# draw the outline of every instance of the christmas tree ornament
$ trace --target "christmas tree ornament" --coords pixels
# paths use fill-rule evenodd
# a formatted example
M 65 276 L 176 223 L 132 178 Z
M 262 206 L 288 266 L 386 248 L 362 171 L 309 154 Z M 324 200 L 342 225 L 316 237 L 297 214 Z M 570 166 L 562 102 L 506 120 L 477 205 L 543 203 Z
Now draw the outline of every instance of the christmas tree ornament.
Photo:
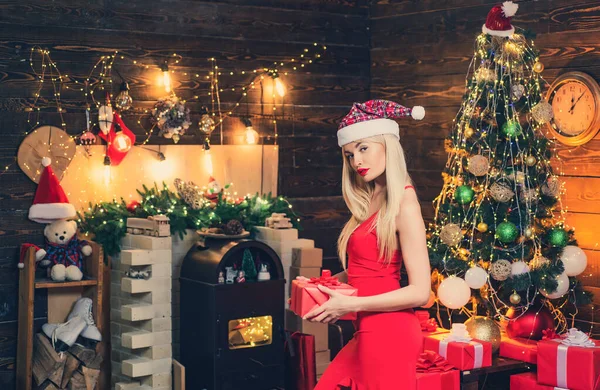
M 477 226 L 477 230 L 482 233 L 485 233 L 488 229 L 488 225 L 484 222 L 479 222 Z
M 179 140 L 180 136 L 185 134 L 191 125 L 190 112 L 189 108 L 187 108 L 185 102 L 181 101 L 176 95 L 171 95 L 160 99 L 156 102 L 152 111 L 151 121 L 159 128 L 159 136 L 169 139 L 172 139 L 176 144 Z
M 129 94 L 129 86 L 127 82 L 123 81 L 120 87 L 120 91 L 116 98 L 114 99 L 115 107 L 121 112 L 128 110 L 131 108 L 133 101 L 132 97 Z
M 463 237 L 462 232 L 460 228 L 457 224 L 446 224 L 441 230 L 439 235 L 442 242 L 449 246 L 454 246 L 460 243 Z
M 42 163 L 43 157 L 51 158 L 53 174 L 57 176 L 58 180 L 62 180 L 64 174 L 75 156 L 76 150 L 76 145 L 74 139 L 70 137 L 68 133 L 58 127 L 50 126 L 42 126 L 37 128 L 28 134 L 19 146 L 17 154 L 17 161 L 20 168 L 33 182 L 38 183 L 44 171 L 44 167 Z
M 257 272 L 254 260 L 252 255 L 249 249 L 245 249 L 243 253 L 242 266 L 241 267 L 245 274 L 245 278 L 249 281 L 255 281 L 257 277 Z
M 502 126 L 502 133 L 508 138 L 515 138 L 520 135 L 522 134 L 522 128 L 520 124 L 517 120 L 507 120 Z
M 507 260 L 501 259 L 492 263 L 490 270 L 490 274 L 494 280 L 500 281 L 504 281 L 510 276 L 512 269 L 511 262 Z
M 465 274 L 465 281 L 470 288 L 475 289 L 479 289 L 484 286 L 487 282 L 488 278 L 488 273 L 482 268 L 478 266 L 474 266 L 469 268 Z
M 528 239 L 532 239 L 534 236 L 534 232 L 532 228 L 531 227 L 527 227 L 524 231 L 524 237 Z
M 548 234 L 548 240 L 552 246 L 557 247 L 563 247 L 567 245 L 569 238 L 568 233 L 563 229 L 558 227 L 550 230 Z
M 473 316 L 464 323 L 469 334 L 474 339 L 488 342 L 492 344 L 492 355 L 500 349 L 501 333 L 499 325 L 495 321 L 488 317 L 480 316 Z
M 468 249 L 464 248 L 460 248 L 459 251 L 460 255 L 464 257 L 468 256 L 470 253 L 470 251 Z
M 541 190 L 543 194 L 549 197 L 557 197 L 559 194 L 560 190 L 560 186 L 561 184 L 557 176 L 550 176 L 545 183 L 541 185 Z
M 533 71 L 537 73 L 541 73 L 544 69 L 545 68 L 544 64 L 538 61 L 536 61 L 533 66 Z
M 480 155 L 476 155 L 469 158 L 468 163 L 468 171 L 474 175 L 480 177 L 478 176 L 483 176 L 487 174 L 489 170 L 490 166 L 488 158 L 484 156 Z
M 481 83 L 494 82 L 496 79 L 496 73 L 494 69 L 490 69 L 484 66 L 478 68 L 475 73 L 475 78 L 477 82 Z
M 443 305 L 449 309 L 459 309 L 468 303 L 471 297 L 471 291 L 464 279 L 456 276 L 449 276 L 440 283 L 437 293 L 440 301 Z
M 513 292 L 510 297 L 509 299 L 512 305 L 518 305 L 521 301 L 521 297 L 518 293 L 514 292 Z
M 582 273 L 586 269 L 587 265 L 587 257 L 584 251 L 580 248 L 576 246 L 572 245 L 568 245 L 564 247 L 562 252 L 560 256 L 560 259 L 563 263 L 566 275 L 569 276 L 576 276 Z
M 499 224 L 496 229 L 496 236 L 501 242 L 506 243 L 511 243 L 515 241 L 519 235 L 519 231 L 517 227 L 511 222 L 506 221 Z
M 531 188 L 523 188 L 520 193 L 519 198 L 522 203 L 529 204 L 535 204 L 539 201 L 538 193 L 535 189 Z
M 544 124 L 550 121 L 554 116 L 552 107 L 546 100 L 542 100 L 532 108 L 531 112 L 534 119 L 540 124 Z
M 118 113 L 114 112 L 109 133 L 104 134 L 103 132 L 99 133 L 99 137 L 106 141 L 108 145 L 106 155 L 109 159 L 110 165 L 115 166 L 119 165 L 128 153 L 131 147 L 135 142 L 136 136 L 125 124 Z
M 544 289 L 543 288 L 539 290 L 541 294 L 550 299 L 557 299 L 562 297 L 568 292 L 570 285 L 569 278 L 565 272 L 563 272 L 555 278 L 558 284 L 556 290 L 551 292 Z
M 210 115 L 206 113 L 201 116 L 200 125 L 200 130 L 206 134 L 208 135 L 214 130 L 215 126 L 214 122 Z
M 458 187 L 457 186 L 454 197 L 456 201 L 460 204 L 466 204 L 470 203 L 473 199 L 474 195 L 474 191 L 470 186 L 466 185 L 462 185 Z
M 531 167 L 535 165 L 537 162 L 537 160 L 535 156 L 529 155 L 525 158 L 526 165 Z
M 464 134 L 466 138 L 469 138 L 473 136 L 474 132 L 473 128 L 472 128 L 469 126 L 467 126 L 464 131 Z
M 511 96 L 514 102 L 520 100 L 523 95 L 525 91 L 525 89 L 524 85 L 520 84 L 516 84 L 511 87 Z
M 512 277 L 516 276 L 530 272 L 530 269 L 527 263 L 523 261 L 516 261 L 511 264 L 511 275 Z
M 107 104 L 100 106 L 98 112 L 98 123 L 102 134 L 107 135 L 112 128 L 112 124 L 114 117 L 113 111 L 107 96 Z
M 131 200 L 126 206 L 127 211 L 133 214 L 135 214 L 136 209 L 140 206 L 140 202 L 136 200 Z
M 270 273 L 268 270 L 267 264 L 263 263 L 260 266 L 260 270 L 258 273 L 257 281 L 266 281 L 271 279 L 270 274 Z
M 83 146 L 87 156 L 91 156 L 91 146 L 96 144 L 96 136 L 90 131 L 85 131 L 79 136 L 78 141 L 79 139 L 79 144 Z
M 118 152 L 125 153 L 130 150 L 132 145 L 131 138 L 125 135 L 118 123 L 115 123 L 115 135 L 113 141 L 115 148 Z
M 523 338 L 535 340 L 541 340 L 543 336 L 543 331 L 549 328 L 555 329 L 554 317 L 546 306 L 538 304 L 532 305 L 525 309 L 510 307 L 505 316 L 509 319 L 506 325 L 506 333 L 511 338 Z
M 505 203 L 513 199 L 514 193 L 507 184 L 498 182 L 494 182 L 490 187 L 490 193 L 493 198 L 498 202 Z
M 506 177 L 510 180 L 517 183 L 518 184 L 523 184 L 525 181 L 525 174 L 523 173 L 525 172 L 512 170 Z
M 543 256 L 539 255 L 538 255 L 531 260 L 529 264 L 532 269 L 536 269 L 550 264 L 550 260 Z

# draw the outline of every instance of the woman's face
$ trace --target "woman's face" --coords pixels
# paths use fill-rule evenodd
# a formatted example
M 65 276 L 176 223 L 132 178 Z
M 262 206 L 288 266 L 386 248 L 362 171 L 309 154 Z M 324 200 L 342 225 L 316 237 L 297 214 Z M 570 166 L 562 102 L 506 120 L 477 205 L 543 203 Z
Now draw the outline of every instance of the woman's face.
M 385 148 L 383 144 L 374 142 L 368 140 L 361 140 L 347 144 L 343 148 L 343 152 L 353 170 L 357 172 L 362 177 L 365 182 L 369 182 L 375 179 L 385 172 L 385 163 L 386 159 L 385 152 Z

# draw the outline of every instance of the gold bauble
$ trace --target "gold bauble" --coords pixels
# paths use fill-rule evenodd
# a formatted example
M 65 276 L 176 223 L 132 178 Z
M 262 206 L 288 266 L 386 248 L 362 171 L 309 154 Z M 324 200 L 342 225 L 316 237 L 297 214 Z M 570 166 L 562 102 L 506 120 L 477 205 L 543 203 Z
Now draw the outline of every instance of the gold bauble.
M 531 227 L 527 227 L 524 232 L 524 236 L 528 239 L 529 239 L 533 238 L 534 234 L 533 230 Z
M 467 138 L 469 138 L 474 134 L 474 130 L 470 127 L 466 127 L 468 128 L 465 128 L 464 133 Z
M 510 296 L 510 301 L 513 305 L 517 305 L 521 302 L 521 298 L 519 294 L 515 292 Z
M 472 338 L 489 342 L 492 344 L 492 354 L 496 353 L 499 349 L 501 340 L 501 335 L 500 328 L 497 323 L 488 317 L 480 316 L 474 316 L 465 322 L 466 327 L 469 334 Z
M 541 73 L 544 69 L 544 64 L 538 61 L 533 65 L 533 71 L 537 73 Z
M 477 229 L 478 231 L 483 233 L 487 231 L 488 230 L 488 226 L 485 222 L 481 222 L 477 225 Z
M 531 166 L 530 167 L 535 165 L 537 161 L 536 157 L 529 155 L 526 159 L 525 161 L 527 166 Z

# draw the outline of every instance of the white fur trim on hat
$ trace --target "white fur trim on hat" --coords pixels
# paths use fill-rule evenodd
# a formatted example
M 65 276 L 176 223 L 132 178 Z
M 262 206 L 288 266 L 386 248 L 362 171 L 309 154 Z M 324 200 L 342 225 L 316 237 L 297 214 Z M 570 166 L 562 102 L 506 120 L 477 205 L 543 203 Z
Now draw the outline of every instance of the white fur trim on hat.
M 515 30 L 514 31 L 514 27 L 512 27 L 512 25 L 510 30 L 491 30 L 487 28 L 484 23 L 482 27 L 482 32 L 490 35 L 502 37 L 508 37 L 513 35 Z
M 76 211 L 73 205 L 68 203 L 39 203 L 31 206 L 29 210 L 29 219 L 39 223 L 50 223 L 60 219 L 74 218 L 76 215 Z
M 51 163 L 51 159 L 48 157 L 43 157 L 41 163 L 42 161 L 42 165 L 45 167 L 49 166 Z
M 414 106 L 411 111 L 411 115 L 413 119 L 417 120 L 421 120 L 423 119 L 425 115 L 425 111 L 424 107 L 420 106 Z
M 337 132 L 339 146 L 342 147 L 351 142 L 378 135 L 391 134 L 395 136 L 399 139 L 399 126 L 394 120 L 385 118 L 375 119 L 362 122 L 355 123 L 351 125 L 344 127 Z
M 504 15 L 508 18 L 513 17 L 516 13 L 519 7 L 519 5 L 511 1 L 507 1 L 505 2 L 504 2 L 501 8 L 502 8 Z

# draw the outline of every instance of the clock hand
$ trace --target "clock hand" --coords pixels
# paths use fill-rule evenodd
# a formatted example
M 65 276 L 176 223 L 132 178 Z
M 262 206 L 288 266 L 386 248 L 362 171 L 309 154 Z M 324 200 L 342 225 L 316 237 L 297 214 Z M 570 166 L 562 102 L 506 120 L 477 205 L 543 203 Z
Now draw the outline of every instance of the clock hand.
M 574 108 L 575 106 L 578 102 L 583 96 L 585 93 L 584 91 L 579 97 L 572 105 L 569 111 L 569 112 L 573 113 Z

